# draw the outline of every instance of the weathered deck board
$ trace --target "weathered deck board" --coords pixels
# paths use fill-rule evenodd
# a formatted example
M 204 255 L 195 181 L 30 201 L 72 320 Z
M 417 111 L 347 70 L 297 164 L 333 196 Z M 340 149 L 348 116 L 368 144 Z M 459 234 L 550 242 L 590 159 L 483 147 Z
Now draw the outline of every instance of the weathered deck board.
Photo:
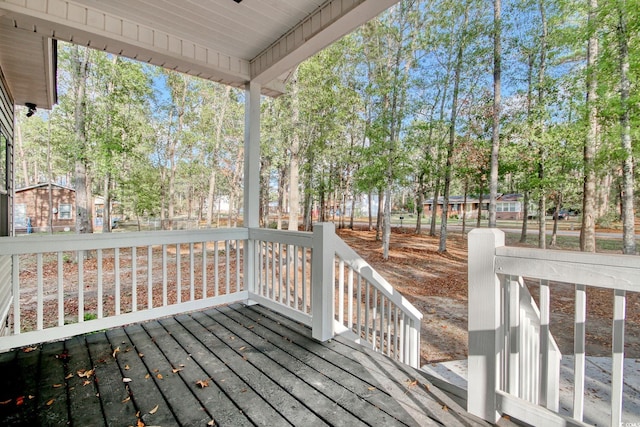
M 368 351 L 361 346 L 338 337 L 322 345 L 308 338 L 307 328 L 268 310 L 256 306 L 250 311 L 244 311 L 245 315 L 257 322 L 287 336 L 288 340 L 316 356 L 320 360 L 318 369 L 326 370 L 323 365 L 331 364 L 339 369 L 335 375 L 337 380 L 343 385 L 349 384 L 348 380 L 363 381 L 386 394 L 380 398 L 397 411 L 401 408 L 420 425 L 436 424 L 449 425 L 471 425 L 480 422 L 476 417 L 460 415 L 467 412 L 430 384 L 422 374 L 408 366 L 394 361 L 379 353 Z M 305 362 L 313 366 L 313 358 Z M 367 401 L 368 396 L 360 396 Z
M 93 364 L 89 356 L 89 351 L 84 337 L 80 336 L 65 341 L 64 361 L 63 362 L 66 367 L 65 372 L 65 377 L 68 389 L 69 408 L 71 424 L 79 426 L 86 425 L 102 426 L 106 425 L 104 419 L 98 390 L 95 382 L 78 376 L 78 372 L 84 370 L 91 369 Z M 73 354 L 73 357 L 68 357 L 69 354 Z
M 179 324 L 172 318 L 159 321 L 163 328 L 149 327 L 145 324 L 145 328 L 157 345 L 164 349 L 168 362 L 176 369 L 180 369 L 175 373 L 192 389 L 192 393 L 212 419 L 222 425 L 251 426 L 252 425 L 237 406 L 227 396 L 209 377 L 206 368 L 210 361 L 206 359 L 207 349 L 202 349 L 205 362 L 201 364 L 197 362 L 194 356 L 198 350 L 192 345 L 182 346 L 175 336 L 191 336 L 190 332 L 181 328 Z M 207 387 L 196 386 L 199 381 L 206 381 Z
M 417 371 L 339 337 L 324 344 L 312 340 L 308 328 L 264 308 L 233 305 L 133 325 L 41 346 L 34 350 L 0 354 L 0 425 L 135 425 L 139 419 L 147 425 L 206 425 L 213 420 L 217 426 L 287 425 L 386 426 L 460 425 L 477 426 L 486 424 L 468 414 L 432 385 Z M 83 378 L 78 374 L 92 369 L 92 375 Z

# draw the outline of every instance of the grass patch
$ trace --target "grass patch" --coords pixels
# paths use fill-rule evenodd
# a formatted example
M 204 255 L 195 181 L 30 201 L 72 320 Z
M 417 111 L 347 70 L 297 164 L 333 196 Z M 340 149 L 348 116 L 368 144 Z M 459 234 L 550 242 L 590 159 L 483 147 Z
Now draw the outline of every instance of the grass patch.
M 607 252 L 622 253 L 623 244 L 621 239 L 596 238 L 596 252 Z M 578 236 L 566 236 L 558 235 L 555 249 L 578 251 L 580 250 L 580 241 Z M 529 235 L 525 244 L 519 244 L 520 236 L 521 235 L 513 233 L 506 233 L 506 245 L 510 246 L 517 245 L 523 245 L 533 247 L 538 247 L 538 235 Z M 550 248 L 549 245 L 551 238 L 547 235 L 547 247 Z

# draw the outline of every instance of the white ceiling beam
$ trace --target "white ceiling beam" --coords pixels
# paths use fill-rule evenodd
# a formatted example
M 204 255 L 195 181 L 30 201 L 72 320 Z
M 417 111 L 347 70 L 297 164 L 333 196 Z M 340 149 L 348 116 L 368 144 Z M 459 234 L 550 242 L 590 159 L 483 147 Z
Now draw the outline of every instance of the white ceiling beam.
M 251 79 L 261 84 L 267 84 L 294 67 L 298 64 L 371 19 L 398 2 L 398 0 L 329 0 L 313 13 L 252 60 L 250 65 Z

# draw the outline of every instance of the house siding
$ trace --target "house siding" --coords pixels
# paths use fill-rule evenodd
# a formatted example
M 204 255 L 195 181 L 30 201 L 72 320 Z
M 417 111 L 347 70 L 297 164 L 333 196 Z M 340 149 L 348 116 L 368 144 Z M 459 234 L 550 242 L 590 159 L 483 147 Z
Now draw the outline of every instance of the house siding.
M 13 100 L 8 90 L 8 86 L 1 68 L 0 69 L 0 132 L 6 140 L 6 152 L 0 153 L 1 156 L 6 156 L 3 169 L 0 173 L 4 174 L 6 185 L 0 188 L 0 236 L 8 236 L 13 234 L 12 227 L 12 214 L 13 210 L 12 199 L 14 181 L 13 176 L 13 143 L 14 121 L 14 111 Z M 7 323 L 12 297 L 12 290 L 11 286 L 12 270 L 10 267 L 10 257 L 4 256 L 0 258 L 0 336 L 8 334 L 9 330 Z
M 0 131 L 7 141 L 6 152 L 0 153 L 5 159 L 6 170 L 0 171 L 4 176 L 4 180 L 7 186 L 2 185 L 0 189 L 0 236 L 7 236 L 12 235 L 12 214 L 13 212 L 12 199 L 14 181 L 13 172 L 13 142 L 14 120 L 14 113 L 13 100 L 9 92 L 5 78 L 0 67 Z
M 47 183 L 46 184 L 16 191 L 15 198 L 15 202 L 16 208 L 24 204 L 26 217 L 30 218 L 32 227 L 34 232 L 44 232 L 48 231 L 49 225 L 49 214 L 53 214 L 52 223 L 53 231 L 65 231 L 65 228 L 74 229 L 75 225 L 75 191 L 71 189 L 54 185 L 51 186 L 51 194 L 52 206 L 49 202 L 49 187 Z M 20 224 L 16 223 L 16 232 L 23 233 L 26 231 L 25 224 L 21 222 Z M 70 205 L 71 209 L 68 213 L 68 218 L 63 218 L 63 214 L 62 205 Z

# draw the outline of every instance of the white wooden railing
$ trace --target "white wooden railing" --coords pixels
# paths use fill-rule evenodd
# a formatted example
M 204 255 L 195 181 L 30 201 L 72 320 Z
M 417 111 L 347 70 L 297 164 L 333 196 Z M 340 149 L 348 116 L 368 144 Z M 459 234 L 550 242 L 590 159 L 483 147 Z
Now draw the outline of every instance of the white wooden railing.
M 640 292 L 640 258 L 633 256 L 591 254 L 578 252 L 540 250 L 504 246 L 504 233 L 495 229 L 476 229 L 469 234 L 469 306 L 468 411 L 494 423 L 503 413 L 532 425 L 583 425 L 586 368 L 585 358 L 586 291 L 588 286 L 613 290 L 611 399 L 610 404 L 610 426 L 619 427 L 622 421 L 624 342 L 626 292 Z M 549 332 L 551 289 L 561 283 L 575 285 L 575 297 L 573 405 L 570 418 L 559 414 L 557 401 L 559 380 L 556 374 L 557 348 Z M 539 333 L 527 333 L 523 322 L 522 303 L 531 300 L 524 283 L 539 285 Z M 540 355 L 536 359 L 531 350 Z M 570 326 L 557 325 L 563 329 Z
M 126 324 L 232 302 L 259 303 L 311 327 L 314 338 L 324 341 L 339 333 L 371 345 L 374 349 L 413 366 L 419 366 L 420 314 L 336 235 L 333 224 L 315 224 L 313 233 L 241 228 L 209 230 L 171 231 L 84 235 L 24 236 L 2 239 L 0 246 L 0 314 L 6 335 L 0 337 L 0 351 Z M 349 285 L 345 288 L 345 273 Z
M 0 289 L 10 289 L 11 303 L 8 320 L 11 334 L 0 338 L 0 351 L 125 324 L 207 307 L 212 305 L 247 300 L 248 292 L 242 277 L 243 264 L 242 249 L 248 237 L 247 229 L 229 229 L 225 230 L 197 231 L 120 233 L 85 235 L 24 236 L 1 239 L 0 258 L 8 261 L 9 274 L 0 284 Z
M 372 348 L 406 364 L 418 367 L 420 360 L 420 330 L 422 314 L 401 295 L 363 259 L 335 234 L 333 223 L 315 224 L 313 234 L 302 232 L 278 232 L 274 230 L 260 229 L 250 229 L 250 241 L 255 242 L 254 250 L 258 261 L 256 286 L 250 295 L 253 301 L 271 308 L 312 327 L 314 338 L 325 341 L 338 333 L 361 343 L 366 343 Z
M 335 271 L 337 275 L 335 280 L 336 306 L 335 317 L 337 324 L 334 328 L 358 341 L 367 342 L 374 350 L 384 353 L 388 356 L 415 367 L 420 364 L 420 329 L 422 314 L 414 307 L 368 264 L 341 239 L 335 243 Z

